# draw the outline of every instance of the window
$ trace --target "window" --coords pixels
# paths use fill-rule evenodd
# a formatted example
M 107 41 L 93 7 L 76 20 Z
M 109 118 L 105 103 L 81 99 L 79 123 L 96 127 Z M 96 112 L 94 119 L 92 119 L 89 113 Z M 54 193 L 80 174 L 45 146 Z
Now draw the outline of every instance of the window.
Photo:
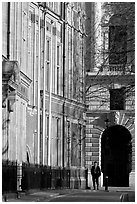
M 47 61 L 51 60 L 50 59 L 49 55 L 50 49 L 49 50 L 50 44 L 49 40 L 47 40 L 47 48 L 46 46 L 47 50 L 46 54 L 47 58 Z
M 111 20 L 110 18 L 109 35 L 109 64 L 126 64 L 127 60 L 127 29 L 125 20 L 121 17 L 116 16 L 112 16 Z
M 124 88 L 121 88 L 117 89 L 111 89 L 110 92 L 110 110 L 124 110 L 125 108 L 125 93 L 124 95 L 125 90 Z
M 67 166 L 70 166 L 70 121 L 67 121 Z
M 59 67 L 57 67 L 57 94 L 59 94 Z
M 46 133 L 48 139 L 49 136 L 49 117 L 47 117 L 47 132 Z
M 60 50 L 58 45 L 57 47 L 57 64 L 59 67 L 60 62 L 59 64 L 59 58 Z
M 56 134 L 56 147 L 57 151 L 56 158 L 56 164 L 58 167 L 61 163 L 61 138 L 60 131 L 61 125 L 60 127 L 61 123 L 61 119 L 59 118 L 57 118 L 56 121 L 57 128 L 56 126 L 57 130 L 56 131 L 57 136 Z
M 49 116 L 46 117 L 47 120 L 46 123 L 47 121 L 46 126 L 46 139 L 45 143 L 46 147 L 45 146 L 46 149 L 46 153 L 45 151 L 46 155 L 46 160 L 47 162 L 46 163 L 48 164 L 48 153 L 49 149 L 48 145 L 50 144 L 48 144 L 49 138 Z
M 81 159 L 82 151 L 82 137 L 81 133 L 82 131 L 82 127 L 80 123 L 79 125 L 79 166 L 81 166 L 81 162 L 82 158 Z
M 58 44 L 57 49 L 57 76 L 56 74 L 57 78 L 56 82 L 57 84 L 56 83 L 57 88 L 57 94 L 59 94 L 59 83 L 60 73 L 59 75 L 60 69 L 60 47 Z
M 47 44 L 46 49 L 47 50 L 46 53 L 47 64 L 46 69 L 46 90 L 49 91 L 49 76 L 50 62 L 50 42 L 51 41 L 47 40 Z

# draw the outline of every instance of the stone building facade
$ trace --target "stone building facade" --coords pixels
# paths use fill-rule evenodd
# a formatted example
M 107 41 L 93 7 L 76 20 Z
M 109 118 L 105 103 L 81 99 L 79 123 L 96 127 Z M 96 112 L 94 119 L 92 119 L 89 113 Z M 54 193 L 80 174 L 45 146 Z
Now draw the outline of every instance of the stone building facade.
M 86 68 L 87 72 L 86 81 L 86 101 L 88 106 L 88 110 L 86 114 L 87 118 L 86 129 L 86 165 L 89 169 L 95 160 L 97 160 L 102 169 L 102 173 L 100 181 L 103 186 L 107 175 L 108 177 L 109 186 L 135 186 L 135 50 L 134 46 L 135 40 L 135 6 L 133 2 L 129 3 L 121 3 L 117 2 L 111 3 L 107 2 L 101 3 L 95 3 L 88 2 L 86 6 L 87 22 L 86 21 L 87 28 L 86 32 L 89 33 L 87 44 L 87 56 L 86 60 L 87 65 Z M 93 10 L 92 15 L 90 12 L 91 8 Z M 89 47 L 89 41 L 91 38 L 91 43 Z
M 40 164 L 55 167 L 69 167 L 73 169 L 79 168 L 84 170 L 85 162 L 85 108 L 85 98 L 84 94 L 85 86 L 84 79 L 85 73 L 84 56 L 85 48 L 84 44 L 85 36 L 85 3 L 72 2 L 68 3 L 58 2 L 2 2 L 2 90 L 2 123 L 3 127 L 2 142 L 2 160 L 17 161 L 18 165 L 25 161 L 30 164 Z
M 134 41 L 134 3 L 126 3 L 64 2 L 3 2 L 2 5 L 2 160 L 17 161 L 18 165 L 25 161 L 30 164 L 40 164 L 55 167 L 70 167 L 72 171 L 71 180 L 71 187 L 74 187 L 73 178 L 73 174 L 77 174 L 77 178 L 80 178 L 83 188 L 85 185 L 83 174 L 85 166 L 89 168 L 96 159 L 102 168 L 101 185 L 104 183 L 105 176 L 109 176 L 109 185 L 116 186 L 134 186 L 135 168 L 135 126 L 134 122 L 135 118 L 134 103 L 135 88 Z M 81 173 L 76 170 L 81 168 Z

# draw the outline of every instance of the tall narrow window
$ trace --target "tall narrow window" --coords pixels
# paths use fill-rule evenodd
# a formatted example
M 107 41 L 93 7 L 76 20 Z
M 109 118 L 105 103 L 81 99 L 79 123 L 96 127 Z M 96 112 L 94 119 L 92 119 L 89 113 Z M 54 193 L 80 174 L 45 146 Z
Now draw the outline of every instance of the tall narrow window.
M 57 94 L 59 94 L 59 67 L 57 67 Z
M 117 16 L 112 16 L 110 20 L 109 33 L 109 64 L 126 64 L 127 60 L 127 28 L 126 23 L 124 19 L 124 18 Z
M 67 166 L 70 166 L 70 121 L 67 121 Z
M 81 147 L 82 143 L 80 142 L 82 142 L 81 133 L 82 127 L 80 123 L 79 125 L 79 165 L 81 168 L 81 151 L 82 151 Z
M 46 53 L 46 58 L 47 62 L 46 71 L 46 90 L 49 91 L 49 76 L 50 62 L 50 41 L 48 40 L 47 39 L 47 43 L 46 50 L 47 48 Z
M 38 97 L 38 93 L 37 95 L 38 91 L 38 71 L 39 67 L 38 63 L 39 55 L 39 47 L 38 49 L 39 43 L 39 34 L 37 30 L 36 35 L 36 56 L 35 54 L 36 59 L 35 64 L 36 62 L 35 76 L 35 103 L 34 103 L 37 107 Z
M 67 61 L 67 67 L 68 71 L 67 76 L 68 74 L 67 79 L 67 97 L 70 98 L 71 96 L 71 77 L 72 79 L 71 72 L 71 54 L 72 50 L 71 37 L 71 29 L 69 26 L 68 31 L 68 46 L 67 44 L 68 48 L 68 50 L 67 48 L 68 52 L 67 56 L 68 54 Z
M 59 55 L 60 53 L 59 46 L 57 46 L 57 64 L 59 67 Z
M 57 81 L 56 79 L 57 83 L 56 85 L 57 87 L 57 94 L 59 94 L 59 82 L 60 74 L 59 76 L 60 68 L 60 47 L 58 44 L 57 49 Z
M 59 119 L 57 119 L 57 142 L 56 140 L 57 144 L 56 142 L 57 148 L 57 165 L 58 167 L 59 157 L 58 159 L 59 155 Z
M 127 38 L 126 27 L 124 26 L 110 26 L 109 29 L 109 49 L 110 53 L 109 58 L 109 64 L 122 64 L 126 63 L 127 59 L 126 48 L 127 50 Z
M 48 153 L 49 149 L 48 151 L 48 146 L 49 132 L 49 117 L 47 117 L 47 126 L 46 131 L 47 129 L 46 134 L 46 155 L 47 165 L 48 163 Z
M 43 134 L 42 130 L 43 126 L 43 121 L 42 114 L 40 114 L 40 164 L 42 164 L 43 156 L 42 152 L 43 154 Z
M 47 50 L 46 54 L 47 58 L 47 62 L 48 61 L 50 60 L 49 53 L 50 51 L 50 47 L 49 49 L 50 43 L 48 39 L 47 42 L 47 48 L 46 46 Z

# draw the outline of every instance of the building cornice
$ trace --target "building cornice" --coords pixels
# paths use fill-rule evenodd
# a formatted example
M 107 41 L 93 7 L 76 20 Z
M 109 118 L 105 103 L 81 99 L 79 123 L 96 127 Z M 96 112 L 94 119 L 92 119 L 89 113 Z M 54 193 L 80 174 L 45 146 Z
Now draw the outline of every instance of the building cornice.
M 121 113 L 129 115 L 133 115 L 131 116 L 135 117 L 135 114 L 134 110 L 87 110 L 86 115 L 87 117 L 91 117 L 89 116 L 94 117 L 95 117 L 101 114 L 116 113 L 118 111 Z
M 99 75 L 95 74 L 97 75 L 86 75 L 86 82 L 87 84 L 85 85 L 88 85 L 96 83 L 100 84 L 104 83 L 102 84 L 107 84 L 111 82 L 115 83 L 119 83 L 120 82 L 122 84 L 135 84 L 135 77 L 134 73 L 132 76 L 131 74 L 125 75 L 127 74 L 123 75 Z

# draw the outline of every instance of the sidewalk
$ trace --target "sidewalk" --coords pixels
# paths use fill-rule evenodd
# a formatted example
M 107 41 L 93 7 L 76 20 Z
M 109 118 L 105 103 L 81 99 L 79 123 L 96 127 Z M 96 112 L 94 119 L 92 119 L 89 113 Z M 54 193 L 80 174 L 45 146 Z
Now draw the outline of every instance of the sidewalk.
M 48 189 L 42 190 L 36 189 L 38 190 L 31 190 L 27 192 L 21 192 L 18 194 L 18 198 L 17 199 L 17 194 L 6 194 L 6 200 L 4 199 L 4 195 L 2 201 L 5 202 L 38 202 L 47 201 L 51 198 L 56 197 L 60 195 L 64 195 L 71 194 L 78 192 L 86 192 L 93 191 L 90 189 Z M 109 187 L 108 190 L 110 192 L 121 192 L 121 199 L 124 203 L 128 198 L 128 200 L 133 201 L 134 199 L 134 189 L 133 189 L 129 187 Z M 104 187 L 100 187 L 100 191 L 105 191 L 105 189 Z
M 17 199 L 17 194 L 15 193 L 11 194 L 7 194 L 3 195 L 2 201 L 5 202 L 40 202 L 47 200 L 48 200 L 52 197 L 56 197 L 60 195 L 72 194 L 73 193 L 81 191 L 85 191 L 81 189 L 48 189 L 42 190 L 36 189 L 38 190 L 31 190 L 25 193 L 21 192 L 19 194 Z M 5 195 L 6 197 L 6 201 L 5 200 Z

